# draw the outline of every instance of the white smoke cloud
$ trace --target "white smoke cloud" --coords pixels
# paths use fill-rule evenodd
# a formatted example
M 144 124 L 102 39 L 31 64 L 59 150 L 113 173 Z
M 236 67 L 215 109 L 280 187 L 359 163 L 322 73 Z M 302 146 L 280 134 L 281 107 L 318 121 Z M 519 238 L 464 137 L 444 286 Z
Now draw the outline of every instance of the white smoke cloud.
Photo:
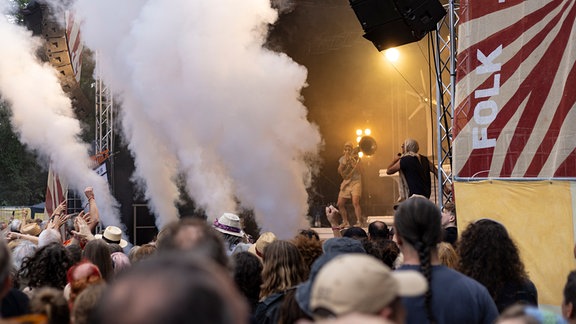
M 80 141 L 81 126 L 78 120 L 74 117 L 71 102 L 62 89 L 57 76 L 57 71 L 52 68 L 49 63 L 43 63 L 38 60 L 36 54 L 42 43 L 40 39 L 33 37 L 30 31 L 9 21 L 6 14 L 11 5 L 5 0 L 0 0 L 0 9 L 3 13 L 0 17 L 0 38 L 3 44 L 0 54 L 0 96 L 9 106 L 12 112 L 11 122 L 22 143 L 38 154 L 42 161 L 50 164 L 55 172 L 64 177 L 73 189 L 83 192 L 84 187 L 92 186 L 96 195 L 102 221 L 105 225 L 120 225 L 116 202 L 109 192 L 107 182 L 92 170 L 88 152 L 88 145 Z
M 235 211 L 237 199 L 246 207 L 253 208 L 262 227 L 275 232 L 281 237 L 291 237 L 296 229 L 304 225 L 308 208 L 306 188 L 310 170 L 303 160 L 304 154 L 316 154 L 321 140 L 317 127 L 307 122 L 307 111 L 301 102 L 300 91 L 305 86 L 307 71 L 284 54 L 272 52 L 263 48 L 268 26 L 277 20 L 277 12 L 271 8 L 269 0 L 239 1 L 234 0 L 218 1 L 201 0 L 189 1 L 147 1 L 77 0 L 75 13 L 83 18 L 82 34 L 87 46 L 97 51 L 104 81 L 117 92 L 122 103 L 122 125 L 136 162 L 136 175 L 145 186 L 146 196 L 160 226 L 177 216 L 174 204 L 179 198 L 173 181 L 176 175 L 184 173 L 188 192 L 213 220 L 226 211 Z

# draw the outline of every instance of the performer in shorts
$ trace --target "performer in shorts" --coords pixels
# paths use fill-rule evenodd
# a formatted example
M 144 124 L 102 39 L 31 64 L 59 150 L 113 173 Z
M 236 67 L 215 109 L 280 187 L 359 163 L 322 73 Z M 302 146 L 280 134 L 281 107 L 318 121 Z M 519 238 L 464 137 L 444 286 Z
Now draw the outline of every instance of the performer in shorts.
M 344 155 L 339 158 L 339 162 L 338 173 L 342 176 L 343 180 L 340 186 L 340 190 L 337 203 L 343 222 L 341 227 L 349 227 L 350 225 L 347 212 L 345 206 L 346 202 L 351 198 L 357 220 L 357 226 L 364 226 L 366 222 L 362 214 L 360 203 L 362 192 L 362 162 L 352 142 L 346 142 L 344 146 Z

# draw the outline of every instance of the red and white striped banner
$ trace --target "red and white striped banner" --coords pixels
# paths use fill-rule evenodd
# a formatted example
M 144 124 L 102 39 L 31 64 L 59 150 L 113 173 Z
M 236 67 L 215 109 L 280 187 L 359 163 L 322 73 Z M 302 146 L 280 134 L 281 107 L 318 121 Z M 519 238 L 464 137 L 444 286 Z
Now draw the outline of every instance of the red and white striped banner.
M 78 20 L 76 20 L 74 14 L 69 11 L 65 11 L 66 29 L 66 35 L 71 64 L 73 69 L 76 80 L 80 82 L 82 62 L 83 41 L 81 41 L 80 24 Z
M 45 212 L 49 217 L 53 212 L 54 210 L 60 203 L 66 199 L 67 195 L 67 185 L 50 167 L 48 175 L 47 187 L 45 207 Z
M 462 0 L 460 4 L 460 23 L 458 27 L 458 64 L 454 119 L 453 164 L 454 174 L 459 178 L 576 178 L 576 23 L 576 0 Z

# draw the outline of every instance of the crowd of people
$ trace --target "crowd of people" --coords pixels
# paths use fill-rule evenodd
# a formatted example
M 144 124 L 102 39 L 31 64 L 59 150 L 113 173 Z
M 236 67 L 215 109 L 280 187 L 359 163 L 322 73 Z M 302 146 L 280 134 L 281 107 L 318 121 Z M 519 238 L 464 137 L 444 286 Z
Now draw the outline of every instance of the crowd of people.
M 489 219 L 481 219 L 467 225 L 458 237 L 453 231 L 456 225 L 456 208 L 452 203 L 441 210 L 427 198 L 415 194 L 400 203 L 395 213 L 393 229 L 381 221 L 373 221 L 366 227 L 341 227 L 339 210 L 331 205 L 326 211 L 335 236 L 323 241 L 313 229 L 303 229 L 290 239 L 279 239 L 277 233 L 262 232 L 254 243 L 249 241 L 242 227 L 242 218 L 232 213 L 225 213 L 212 222 L 196 217 L 183 217 L 161 229 L 153 241 L 139 246 L 128 243 L 119 227 L 109 226 L 101 233 L 94 233 L 99 217 L 92 188 L 84 190 L 90 209 L 70 219 L 63 202 L 47 221 L 39 222 L 26 218 L 10 222 L 5 230 L 5 240 L 0 240 L 0 315 L 5 323 L 239 323 L 576 323 L 576 272 L 569 273 L 563 294 L 562 313 L 557 314 L 538 308 L 538 293 L 526 270 L 515 242 L 502 223 Z

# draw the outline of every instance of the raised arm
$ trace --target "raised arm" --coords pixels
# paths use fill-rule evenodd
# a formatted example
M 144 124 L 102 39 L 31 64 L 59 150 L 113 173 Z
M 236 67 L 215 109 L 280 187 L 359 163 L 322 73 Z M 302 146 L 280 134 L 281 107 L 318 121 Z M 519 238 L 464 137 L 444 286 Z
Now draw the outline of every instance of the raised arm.
M 395 158 L 388 167 L 386 171 L 387 175 L 391 175 L 399 171 L 400 171 L 400 164 L 401 156 L 400 156 L 396 158 Z
M 91 232 L 92 232 L 97 225 L 99 221 L 99 213 L 94 194 L 93 189 L 92 187 L 87 187 L 84 192 L 88 200 L 89 206 L 89 212 L 90 220 L 91 221 L 87 222 Z

